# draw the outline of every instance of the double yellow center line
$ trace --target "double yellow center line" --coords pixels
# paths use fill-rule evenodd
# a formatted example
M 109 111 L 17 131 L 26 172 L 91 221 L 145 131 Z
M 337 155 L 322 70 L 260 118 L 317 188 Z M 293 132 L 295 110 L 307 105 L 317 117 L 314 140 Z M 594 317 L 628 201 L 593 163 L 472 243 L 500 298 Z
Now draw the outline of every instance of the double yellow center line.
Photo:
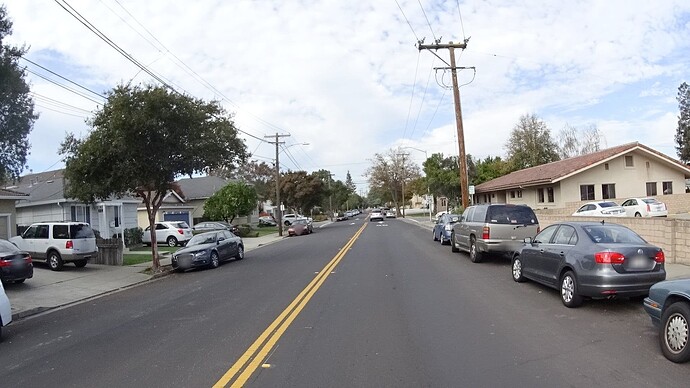
M 219 387 L 225 387 L 234 379 L 231 387 L 242 387 L 252 375 L 260 366 L 285 331 L 308 303 L 312 297 L 339 263 L 366 227 L 366 221 L 348 242 L 306 287 L 254 342 L 225 374 L 214 384 L 214 388 Z

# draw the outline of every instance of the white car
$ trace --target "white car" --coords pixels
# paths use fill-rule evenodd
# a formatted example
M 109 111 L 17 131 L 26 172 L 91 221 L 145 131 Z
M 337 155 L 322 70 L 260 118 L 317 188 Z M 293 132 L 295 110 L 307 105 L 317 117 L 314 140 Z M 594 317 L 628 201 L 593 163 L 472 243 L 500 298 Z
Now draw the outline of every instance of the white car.
M 577 210 L 572 216 L 579 216 L 602 217 L 600 216 L 609 217 L 625 217 L 626 213 L 624 208 L 611 201 L 597 201 L 595 202 L 590 202 L 586 203 Z
M 172 247 L 179 245 L 184 246 L 193 236 L 193 232 L 187 223 L 183 221 L 164 221 L 155 223 L 156 240 L 158 244 L 165 243 L 169 246 Z M 150 226 L 145 228 L 142 238 L 143 245 L 151 246 L 151 239 Z
M 665 204 L 653 198 L 629 198 L 624 201 L 621 206 L 624 207 L 627 216 L 632 217 L 664 217 L 668 216 L 668 211 Z
M 0 341 L 2 338 L 2 327 L 6 326 L 12 321 L 12 317 L 11 306 L 8 298 L 5 293 L 2 283 L 0 281 Z
M 369 216 L 370 221 L 374 221 L 376 220 L 383 221 L 385 217 L 385 216 L 382 210 L 378 209 L 373 209 L 375 210 L 372 210 Z

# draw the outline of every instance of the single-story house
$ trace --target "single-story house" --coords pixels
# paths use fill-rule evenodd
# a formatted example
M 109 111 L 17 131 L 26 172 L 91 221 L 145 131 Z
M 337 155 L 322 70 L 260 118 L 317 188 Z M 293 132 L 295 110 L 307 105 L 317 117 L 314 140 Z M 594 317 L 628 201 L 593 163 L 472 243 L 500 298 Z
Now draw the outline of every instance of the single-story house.
M 16 224 L 18 229 L 23 229 L 33 223 L 45 221 L 77 221 L 89 223 L 93 229 L 99 231 L 102 237 L 107 238 L 123 232 L 123 229 L 136 228 L 137 224 L 136 209 L 141 200 L 133 197 L 114 198 L 90 204 L 81 202 L 72 198 L 66 198 L 64 192 L 65 183 L 64 170 L 55 170 L 39 173 L 26 175 L 20 178 L 18 182 L 7 188 L 28 195 L 16 200 Z
M 583 201 L 611 199 L 612 200 L 633 197 L 661 196 L 686 193 L 686 179 L 690 178 L 690 168 L 681 162 L 638 142 L 634 142 L 591 153 L 517 171 L 476 186 L 473 203 L 502 203 L 525 204 L 535 209 L 571 209 Z
M 16 219 L 16 212 L 15 201 L 28 197 L 28 195 L 17 191 L 5 188 L 0 188 L 0 238 L 7 239 L 16 235 L 16 229 L 15 225 Z

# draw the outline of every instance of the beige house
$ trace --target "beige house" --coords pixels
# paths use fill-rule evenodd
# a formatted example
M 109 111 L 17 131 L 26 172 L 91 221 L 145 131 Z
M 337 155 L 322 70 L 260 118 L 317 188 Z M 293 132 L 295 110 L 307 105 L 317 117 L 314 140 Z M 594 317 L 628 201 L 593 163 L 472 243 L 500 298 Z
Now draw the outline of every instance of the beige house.
M 500 203 L 525 204 L 535 209 L 575 209 L 583 201 L 610 199 L 615 200 L 630 197 L 659 197 L 685 193 L 686 187 L 686 179 L 690 178 L 690 168 L 676 160 L 640 143 L 635 142 L 606 149 L 590 154 L 567 159 L 517 171 L 476 186 L 473 203 Z
M 13 190 L 0 188 L 0 238 L 7 239 L 16 235 L 16 213 L 15 202 L 21 199 L 25 199 L 29 195 Z

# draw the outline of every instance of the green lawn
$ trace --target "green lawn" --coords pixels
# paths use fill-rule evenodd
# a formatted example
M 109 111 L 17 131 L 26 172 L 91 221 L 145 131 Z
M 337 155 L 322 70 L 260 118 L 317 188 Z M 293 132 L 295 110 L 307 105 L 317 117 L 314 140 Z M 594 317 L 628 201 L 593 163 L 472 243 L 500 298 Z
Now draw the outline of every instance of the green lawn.
M 252 229 L 252 233 L 258 232 L 258 237 L 277 233 L 278 231 L 277 225 L 276 227 L 266 227 L 256 228 Z M 287 227 L 283 228 L 287 230 Z M 250 237 L 245 237 L 248 238 L 252 238 Z
M 131 265 L 143 263 L 148 262 L 152 262 L 152 259 L 150 255 L 140 254 L 123 254 L 123 265 L 128 266 L 126 265 Z
M 181 247 L 177 247 L 161 246 L 159 244 L 158 249 L 159 253 L 166 252 L 175 252 L 176 250 L 180 248 Z M 151 247 L 149 246 L 141 246 L 143 247 L 130 248 L 130 251 L 142 251 L 151 252 Z

